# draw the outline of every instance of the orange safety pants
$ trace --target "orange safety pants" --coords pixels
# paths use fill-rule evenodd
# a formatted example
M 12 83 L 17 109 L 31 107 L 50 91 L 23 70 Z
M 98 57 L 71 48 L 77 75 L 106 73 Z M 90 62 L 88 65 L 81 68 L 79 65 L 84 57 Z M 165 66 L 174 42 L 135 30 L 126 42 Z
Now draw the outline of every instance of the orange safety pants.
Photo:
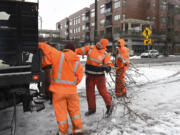
M 87 74 L 86 81 L 86 93 L 88 105 L 88 109 L 89 111 L 92 110 L 96 110 L 96 105 L 95 90 L 95 85 L 96 85 L 98 90 L 104 101 L 106 105 L 112 105 L 112 100 L 110 95 L 107 90 L 106 85 L 105 79 L 105 75 L 98 76 L 88 75 Z
M 115 91 L 117 96 L 123 96 L 121 95 L 126 94 L 127 90 L 126 92 L 125 76 L 125 73 L 127 69 L 127 66 L 120 68 L 116 70 L 116 76 Z
M 53 93 L 53 104 L 55 111 L 56 118 L 60 133 L 63 134 L 68 134 L 68 119 L 67 115 L 69 112 L 69 116 L 70 116 L 73 128 L 72 131 L 73 134 L 79 133 L 83 133 L 83 126 L 81 117 L 80 112 L 80 107 L 78 94 L 61 94 Z

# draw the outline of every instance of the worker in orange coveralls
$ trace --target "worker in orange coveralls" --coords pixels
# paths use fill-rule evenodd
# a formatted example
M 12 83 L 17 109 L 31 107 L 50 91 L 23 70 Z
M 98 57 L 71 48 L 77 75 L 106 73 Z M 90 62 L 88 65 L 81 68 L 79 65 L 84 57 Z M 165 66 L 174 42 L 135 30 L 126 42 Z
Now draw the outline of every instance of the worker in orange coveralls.
M 83 130 L 83 126 L 81 118 L 80 111 L 79 98 L 77 92 L 77 86 L 80 82 L 82 79 L 84 72 L 83 67 L 80 63 L 79 57 L 76 54 L 74 45 L 71 43 L 66 44 L 63 51 L 59 51 L 45 43 L 41 42 L 39 43 L 39 47 L 43 52 L 44 56 L 47 58 L 46 63 L 48 65 L 52 65 L 52 72 L 51 79 L 50 88 L 49 88 L 53 94 L 53 104 L 55 111 L 55 113 L 60 134 L 68 134 L 68 122 L 67 113 L 69 113 L 72 123 L 73 128 L 72 131 L 73 135 L 83 135 L 84 131 Z
M 130 61 L 129 54 L 129 49 L 125 47 L 125 43 L 124 39 L 121 39 L 117 41 L 118 43 L 118 48 L 116 54 L 117 54 L 116 57 L 116 63 L 117 67 L 116 72 L 116 85 L 115 83 L 116 96 L 120 97 L 121 96 L 125 96 L 125 98 L 127 93 L 126 89 L 125 78 L 125 73 L 129 66 Z
M 88 45 L 81 48 L 76 49 L 76 53 L 80 55 L 87 55 L 87 61 L 85 66 L 86 80 L 86 93 L 88 105 L 88 110 L 85 114 L 85 116 L 88 116 L 94 114 L 96 111 L 95 89 L 95 85 L 96 85 L 98 90 L 104 101 L 107 109 L 106 114 L 107 117 L 111 115 L 113 108 L 112 100 L 110 95 L 107 90 L 106 85 L 105 75 L 104 71 L 109 72 L 113 66 L 112 62 L 111 61 L 110 56 L 106 51 L 106 46 L 108 45 L 109 41 L 106 39 L 102 39 L 95 45 L 91 45 L 93 46 Z

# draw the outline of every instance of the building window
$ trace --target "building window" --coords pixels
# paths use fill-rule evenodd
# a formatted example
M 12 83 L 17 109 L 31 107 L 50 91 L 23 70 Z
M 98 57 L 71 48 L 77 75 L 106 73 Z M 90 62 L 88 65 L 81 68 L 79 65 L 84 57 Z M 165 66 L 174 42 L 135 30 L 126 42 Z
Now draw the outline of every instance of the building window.
M 154 0 L 153 5 L 153 7 L 156 8 L 156 2 Z
M 72 20 L 70 20 L 69 24 L 71 27 L 72 23 Z
M 153 16 L 153 21 L 156 22 L 156 18 L 157 17 Z
M 114 21 L 116 21 L 120 20 L 120 15 L 115 15 L 114 17 Z
M 85 30 L 85 25 L 83 25 L 82 28 L 82 30 Z
M 73 24 L 76 25 L 76 19 L 74 17 L 73 22 Z
M 161 8 L 164 12 L 167 8 L 167 5 L 163 4 L 162 6 L 161 4 Z
M 70 33 L 72 33 L 72 29 L 70 29 Z
M 124 13 L 122 16 L 123 21 L 124 20 L 126 19 L 126 15 Z
M 81 22 L 80 15 L 77 20 L 77 24 L 79 24 Z
M 104 30 L 102 30 L 101 32 L 100 30 L 100 35 L 104 35 Z
M 104 4 L 100 6 L 100 13 L 103 14 L 104 14 L 105 10 L 105 5 Z
M 114 28 L 114 33 L 120 33 L 120 29 L 121 28 L 118 27 Z
M 92 9 L 91 12 L 91 17 L 94 17 L 95 15 L 95 9 Z
M 95 24 L 94 22 L 92 23 L 91 24 L 92 27 L 96 25 Z
M 148 16 L 147 15 L 146 20 L 150 20 L 150 16 Z
M 100 21 L 100 25 L 104 25 L 105 21 L 105 19 L 103 19 Z
M 85 21 L 85 14 L 82 14 L 82 21 Z
M 120 7 L 120 1 L 115 1 L 114 6 L 114 8 L 116 8 Z
M 123 7 L 126 7 L 126 0 L 123 0 Z
M 166 17 L 161 17 L 160 21 L 161 19 L 161 23 L 166 23 Z
M 167 0 L 161 0 L 161 4 L 167 4 Z
M 148 11 L 150 8 L 150 3 L 147 3 L 146 8 Z
M 85 35 L 83 33 L 82 38 L 83 41 L 85 39 Z

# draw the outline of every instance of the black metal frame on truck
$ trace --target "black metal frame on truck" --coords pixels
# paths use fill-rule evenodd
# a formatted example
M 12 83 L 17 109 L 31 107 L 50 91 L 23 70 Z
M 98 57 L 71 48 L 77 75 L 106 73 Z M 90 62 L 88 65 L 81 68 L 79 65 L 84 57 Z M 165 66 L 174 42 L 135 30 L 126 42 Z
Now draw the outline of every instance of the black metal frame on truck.
M 41 69 L 41 54 L 38 48 L 38 3 L 15 1 L 0 0 L 0 5 L 0 109 L 3 109 L 13 104 L 13 97 L 16 96 L 16 102 L 23 102 L 24 111 L 31 111 L 31 102 L 34 96 L 37 96 L 43 93 L 44 87 L 44 74 Z M 39 90 L 35 91 L 34 90 L 30 90 L 29 85 L 32 83 L 37 83 Z

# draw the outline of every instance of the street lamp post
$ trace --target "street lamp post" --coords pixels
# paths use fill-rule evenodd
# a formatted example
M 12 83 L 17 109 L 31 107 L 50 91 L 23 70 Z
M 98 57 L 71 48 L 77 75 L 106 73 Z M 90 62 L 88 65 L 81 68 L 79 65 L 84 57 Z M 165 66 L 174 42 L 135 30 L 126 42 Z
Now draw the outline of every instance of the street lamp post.
M 97 22 L 98 16 L 98 12 L 97 14 L 98 10 L 97 12 L 98 8 L 97 9 L 98 5 L 97 0 L 95 0 L 95 22 L 94 35 L 94 39 L 95 45 L 97 41 L 97 37 L 98 33 L 97 35 L 98 26 Z

